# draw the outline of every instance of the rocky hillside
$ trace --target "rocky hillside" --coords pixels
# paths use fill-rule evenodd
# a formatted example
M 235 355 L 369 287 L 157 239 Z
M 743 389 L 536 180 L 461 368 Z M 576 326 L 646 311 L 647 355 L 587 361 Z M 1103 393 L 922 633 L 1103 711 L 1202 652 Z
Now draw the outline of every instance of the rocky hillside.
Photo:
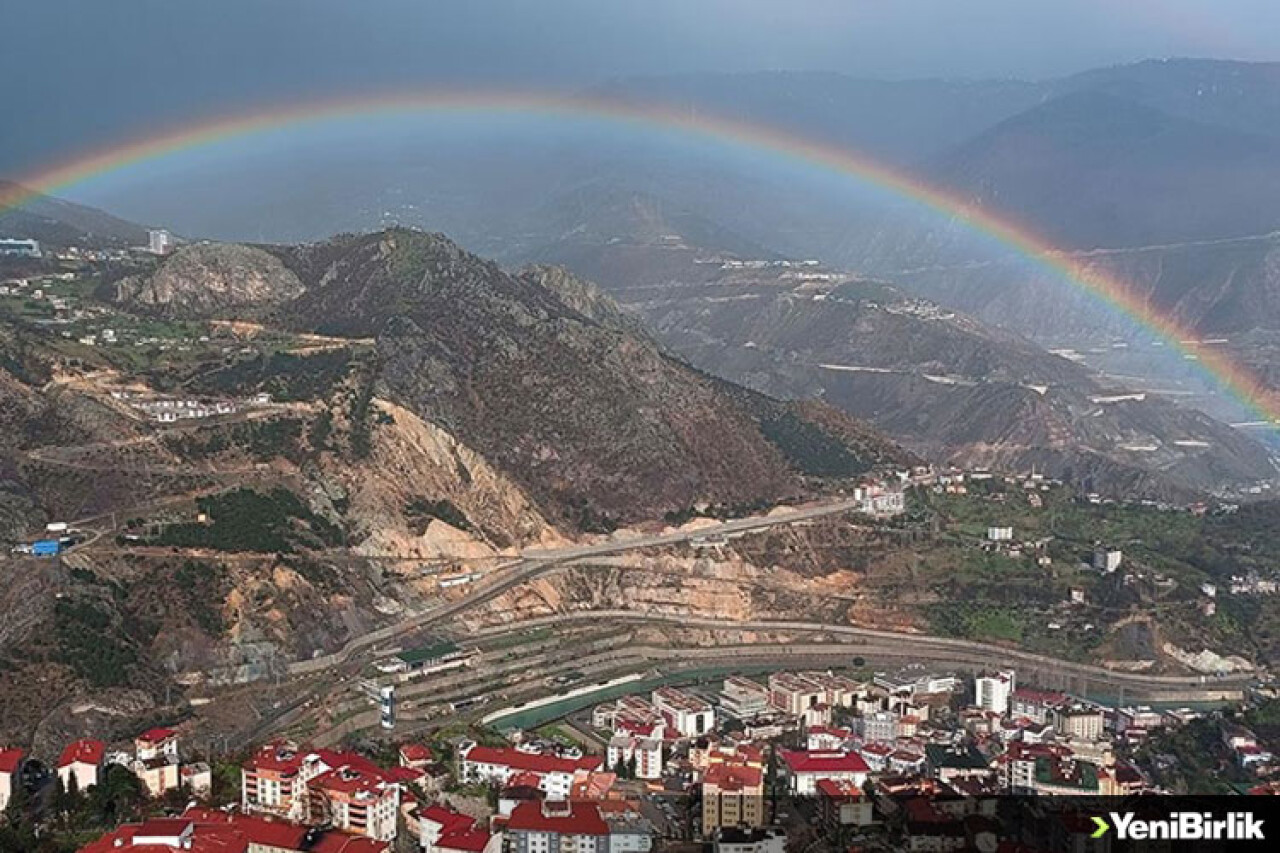
M 881 283 L 853 279 L 823 270 L 781 266 L 754 269 L 728 266 L 709 279 L 705 263 L 690 271 L 689 279 L 627 279 L 631 266 L 621 269 L 614 291 L 625 304 L 643 314 L 658 338 L 694 365 L 779 398 L 817 398 L 869 422 L 932 459 L 1013 469 L 1036 468 L 1108 491 L 1168 496 L 1203 489 L 1224 489 L 1275 476 L 1265 448 L 1221 423 L 1153 396 L 1140 400 L 1121 400 L 1125 389 L 1064 358 L 1051 355 L 1030 342 Z
M 132 309 L 170 318 L 235 318 L 252 315 L 258 309 L 280 304 L 298 296 L 303 290 L 301 282 L 272 253 L 253 247 L 204 244 L 181 247 L 151 275 L 125 277 L 115 285 L 115 300 Z
M 857 427 L 837 432 L 863 438 L 853 447 L 794 408 L 730 388 L 673 360 L 649 339 L 618 326 L 619 311 L 577 286 L 570 302 L 612 321 L 595 321 L 566 303 L 562 280 L 545 272 L 514 276 L 437 235 L 396 230 L 378 234 L 340 239 L 287 252 L 283 258 L 307 285 L 307 292 L 279 312 L 281 320 L 301 330 L 377 340 L 378 368 L 374 392 L 461 437 L 571 526 L 606 527 L 617 521 L 650 517 L 701 502 L 738 504 L 770 501 L 803 493 L 805 474 L 852 474 L 894 454 L 889 444 Z

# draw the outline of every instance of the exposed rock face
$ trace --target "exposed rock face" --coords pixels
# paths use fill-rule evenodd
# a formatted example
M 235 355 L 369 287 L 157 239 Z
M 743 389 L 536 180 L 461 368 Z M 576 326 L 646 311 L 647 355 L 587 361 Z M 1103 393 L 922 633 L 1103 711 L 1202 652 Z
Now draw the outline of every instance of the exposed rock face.
M 643 322 L 639 316 L 623 308 L 594 284 L 573 274 L 563 267 L 550 265 L 532 265 L 519 270 L 518 275 L 522 280 L 538 285 L 556 294 L 564 304 L 586 317 L 608 327 L 639 335 L 646 335 Z
M 116 299 L 130 307 L 169 317 L 213 317 L 228 318 L 252 315 L 256 310 L 285 302 L 300 295 L 303 290 L 302 283 L 278 258 L 265 250 L 253 247 L 223 244 L 199 244 L 181 248 L 149 277 L 128 277 L 117 284 Z

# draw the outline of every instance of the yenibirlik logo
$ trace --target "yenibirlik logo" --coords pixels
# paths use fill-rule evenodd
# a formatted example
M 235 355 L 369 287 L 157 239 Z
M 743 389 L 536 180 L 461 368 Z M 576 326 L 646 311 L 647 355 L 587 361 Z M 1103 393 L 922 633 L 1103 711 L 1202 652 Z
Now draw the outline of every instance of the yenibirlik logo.
M 1096 816 L 1091 817 L 1097 827 L 1091 837 L 1099 839 L 1113 830 L 1119 840 L 1184 840 L 1188 841 L 1211 840 L 1242 841 L 1264 840 L 1263 820 L 1248 812 L 1230 812 L 1220 818 L 1209 812 L 1173 812 L 1165 819 L 1142 819 L 1131 813 L 1108 812 L 1109 820 Z

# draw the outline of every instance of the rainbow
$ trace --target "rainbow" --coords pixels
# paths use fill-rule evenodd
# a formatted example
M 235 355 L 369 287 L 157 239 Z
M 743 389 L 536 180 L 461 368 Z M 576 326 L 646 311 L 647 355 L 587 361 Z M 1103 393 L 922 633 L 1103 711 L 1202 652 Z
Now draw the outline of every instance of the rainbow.
M 19 206 L 37 194 L 54 194 L 106 173 L 169 155 L 259 133 L 334 121 L 418 113 L 583 118 L 652 130 L 670 131 L 701 139 L 745 147 L 855 179 L 922 206 L 993 239 L 1046 270 L 1093 295 L 1164 341 L 1169 347 L 1196 361 L 1218 386 L 1262 420 L 1280 423 L 1280 398 L 1248 370 L 1214 347 L 1196 347 L 1197 332 L 1139 297 L 1118 278 L 1082 264 L 1021 225 L 872 160 L 852 150 L 798 136 L 781 128 L 717 116 L 687 113 L 667 105 L 535 92 L 448 91 L 403 93 L 303 103 L 214 118 L 107 149 L 38 172 L 18 181 L 18 187 L 0 195 L 0 212 Z

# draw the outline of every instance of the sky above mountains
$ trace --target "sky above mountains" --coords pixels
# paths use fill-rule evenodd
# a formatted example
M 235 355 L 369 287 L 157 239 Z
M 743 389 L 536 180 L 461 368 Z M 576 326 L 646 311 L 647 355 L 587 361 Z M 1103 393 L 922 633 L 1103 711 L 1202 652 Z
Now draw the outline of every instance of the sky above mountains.
M 0 174 L 15 175 L 72 151 L 201 115 L 318 94 L 440 86 L 544 85 L 574 89 L 617 77 L 703 71 L 820 70 L 880 78 L 943 76 L 1040 78 L 1150 57 L 1201 56 L 1255 60 L 1280 58 L 1280 50 L 1267 35 L 1280 32 L 1280 5 L 1271 0 L 896 0 L 452 0 L 115 0 L 46 0 L 30 3 L 2 2 L 6 33 L 14 34 L 0 55 L 8 118 L 0 150 Z

